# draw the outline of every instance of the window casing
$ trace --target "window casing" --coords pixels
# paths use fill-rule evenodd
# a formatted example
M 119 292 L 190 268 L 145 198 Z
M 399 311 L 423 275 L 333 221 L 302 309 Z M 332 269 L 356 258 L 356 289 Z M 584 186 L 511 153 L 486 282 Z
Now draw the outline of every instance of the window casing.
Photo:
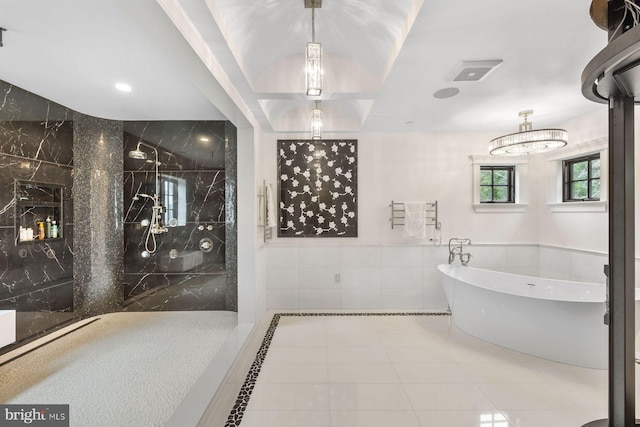
M 592 201 L 599 201 L 601 193 L 601 166 L 600 153 L 578 158 L 568 159 L 563 162 L 563 202 Z
M 515 203 L 516 182 L 515 177 L 515 166 L 504 166 L 480 166 L 480 203 Z

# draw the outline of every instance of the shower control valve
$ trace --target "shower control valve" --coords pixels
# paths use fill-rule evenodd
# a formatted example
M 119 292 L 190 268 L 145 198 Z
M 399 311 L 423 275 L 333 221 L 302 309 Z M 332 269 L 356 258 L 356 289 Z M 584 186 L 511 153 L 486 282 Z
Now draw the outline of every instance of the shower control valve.
M 207 225 L 207 227 L 206 227 L 208 231 L 212 231 L 213 229 L 213 225 Z
M 201 231 L 204 230 L 204 225 L 198 225 L 197 229 Z

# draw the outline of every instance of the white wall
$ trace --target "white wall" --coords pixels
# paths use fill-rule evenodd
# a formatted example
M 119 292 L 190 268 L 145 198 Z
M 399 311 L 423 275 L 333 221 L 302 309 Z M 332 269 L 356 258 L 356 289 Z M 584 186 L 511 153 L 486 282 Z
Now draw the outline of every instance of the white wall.
M 602 266 L 607 262 L 608 216 L 606 205 L 600 212 L 555 212 L 550 205 L 556 196 L 552 188 L 557 177 L 557 159 L 564 152 L 530 157 L 527 167 L 528 191 L 525 212 L 479 213 L 473 209 L 473 167 L 469 155 L 486 155 L 489 140 L 497 135 L 484 133 L 446 134 L 413 133 L 409 134 L 354 134 L 325 136 L 328 140 L 341 137 L 358 140 L 358 238 L 277 238 L 275 230 L 273 239 L 266 243 L 267 307 L 271 309 L 444 309 L 446 304 L 434 266 L 448 260 L 447 243 L 450 237 L 466 237 L 471 239 L 472 266 L 567 280 L 603 282 Z M 439 201 L 439 220 L 442 224 L 441 247 L 436 249 L 430 240 L 404 240 L 401 229 L 392 230 L 389 221 L 391 201 Z M 578 154 L 606 141 L 608 134 L 607 107 L 603 106 L 602 110 L 558 126 L 568 130 L 570 139 L 565 155 Z M 276 147 L 277 139 L 306 139 L 308 135 L 266 134 L 262 151 L 264 176 L 277 189 Z M 636 177 L 636 190 L 640 198 L 640 183 Z M 640 125 L 635 137 L 640 141 Z M 340 282 L 336 282 L 336 274 L 340 274 Z

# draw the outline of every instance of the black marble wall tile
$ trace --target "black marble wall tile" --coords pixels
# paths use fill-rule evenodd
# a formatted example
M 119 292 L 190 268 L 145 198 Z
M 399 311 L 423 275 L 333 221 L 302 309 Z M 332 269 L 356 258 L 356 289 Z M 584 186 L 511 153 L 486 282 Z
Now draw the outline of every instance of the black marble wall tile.
M 73 273 L 73 138 L 72 111 L 0 80 L 0 308 L 17 310 L 17 338 L 23 342 L 71 319 L 73 315 L 72 283 Z M 18 226 L 37 229 L 35 222 L 44 220 L 48 214 L 61 212 L 59 207 L 55 209 L 29 206 L 25 199 L 35 195 L 16 193 L 16 181 L 27 183 L 44 183 L 62 188 L 64 196 L 62 204 L 62 238 L 42 241 L 18 242 Z
M 152 122 L 124 122 L 125 140 L 125 148 L 126 152 L 134 149 L 140 140 L 158 148 L 160 161 L 164 170 L 198 170 L 225 169 L 225 121 L 154 121 Z M 125 171 L 141 167 L 139 163 L 129 161 L 129 159 L 125 159 Z
M 215 276 L 218 288 L 226 283 L 225 258 L 227 243 L 225 220 L 226 214 L 227 173 L 225 169 L 225 122 L 175 122 L 124 122 L 124 168 L 124 278 L 123 291 L 127 310 L 187 309 L 224 309 L 224 303 L 194 299 L 193 295 L 213 297 L 212 290 L 205 288 L 212 283 L 209 275 Z M 153 210 L 153 196 L 158 191 L 163 209 L 160 223 L 168 229 L 165 233 L 149 234 L 149 225 L 142 225 L 143 220 L 152 220 Z M 141 140 L 140 149 L 147 154 L 147 159 L 128 158 L 129 152 L 136 149 Z M 178 298 L 185 291 L 182 287 L 189 283 L 189 298 Z M 158 156 L 158 181 L 156 181 L 155 152 Z

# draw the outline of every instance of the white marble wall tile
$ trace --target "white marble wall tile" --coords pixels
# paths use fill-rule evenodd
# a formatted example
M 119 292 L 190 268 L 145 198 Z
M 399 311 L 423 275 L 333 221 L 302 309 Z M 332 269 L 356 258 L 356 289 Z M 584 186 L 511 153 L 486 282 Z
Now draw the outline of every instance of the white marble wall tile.
M 539 247 L 539 276 L 541 277 L 565 280 L 571 280 L 571 273 L 570 269 L 571 261 L 571 252 L 567 250 L 555 248 L 543 247 Z
M 299 287 L 298 276 L 298 270 L 290 269 L 267 269 L 267 289 L 280 289 L 287 288 L 285 289 L 297 288 Z
M 343 247 L 341 250 L 341 267 L 346 268 L 369 268 L 380 267 L 382 264 L 382 248 L 377 246 L 375 247 Z
M 423 268 L 423 247 L 393 247 L 383 247 L 383 260 L 382 264 L 384 268 L 396 267 L 397 268 Z
M 431 284 L 425 285 L 423 289 L 423 309 L 430 310 L 445 310 L 448 308 L 448 304 L 444 290 L 441 284 L 439 283 L 435 285 Z
M 267 309 L 299 309 L 299 289 L 267 289 Z
M 272 246 L 268 248 L 267 261 L 267 269 L 277 269 L 281 268 L 298 269 L 298 248 L 282 247 Z
M 422 268 L 384 268 L 382 272 L 382 287 L 391 289 L 406 288 L 422 288 L 424 281 L 424 272 Z
M 341 271 L 341 281 L 340 281 L 342 289 L 380 289 L 382 286 L 382 268 L 343 268 Z
M 383 289 L 382 294 L 382 299 L 383 309 L 416 309 L 414 310 L 422 309 L 423 305 L 423 287 L 412 289 Z
M 604 274 L 604 265 L 608 263 L 608 256 L 604 255 L 592 254 L 577 251 L 575 252 L 571 252 L 571 280 L 583 282 L 600 283 L 606 283 L 606 277 Z
M 299 287 L 309 289 L 314 288 L 319 289 L 340 288 L 340 281 L 336 283 L 336 274 L 340 275 L 339 269 L 332 268 L 324 269 L 319 269 L 300 269 L 298 275 Z
M 465 253 L 471 253 L 472 257 L 468 265 L 473 267 L 499 271 L 506 271 L 507 263 L 506 248 L 502 246 L 478 246 L 471 245 L 462 247 Z M 456 257 L 455 263 L 457 264 L 461 261 Z
M 324 309 L 337 310 L 341 308 L 341 289 L 301 289 L 299 295 L 299 309 Z
M 539 249 L 537 245 L 533 245 L 531 246 L 521 246 L 505 247 L 506 259 L 506 265 L 508 271 L 511 268 L 537 268 L 539 261 Z
M 340 248 L 336 247 L 302 247 L 298 249 L 299 265 L 300 269 L 329 268 L 340 268 Z
M 343 287 L 341 296 L 342 300 L 342 309 L 382 309 L 382 288 L 374 289 L 344 289 Z

